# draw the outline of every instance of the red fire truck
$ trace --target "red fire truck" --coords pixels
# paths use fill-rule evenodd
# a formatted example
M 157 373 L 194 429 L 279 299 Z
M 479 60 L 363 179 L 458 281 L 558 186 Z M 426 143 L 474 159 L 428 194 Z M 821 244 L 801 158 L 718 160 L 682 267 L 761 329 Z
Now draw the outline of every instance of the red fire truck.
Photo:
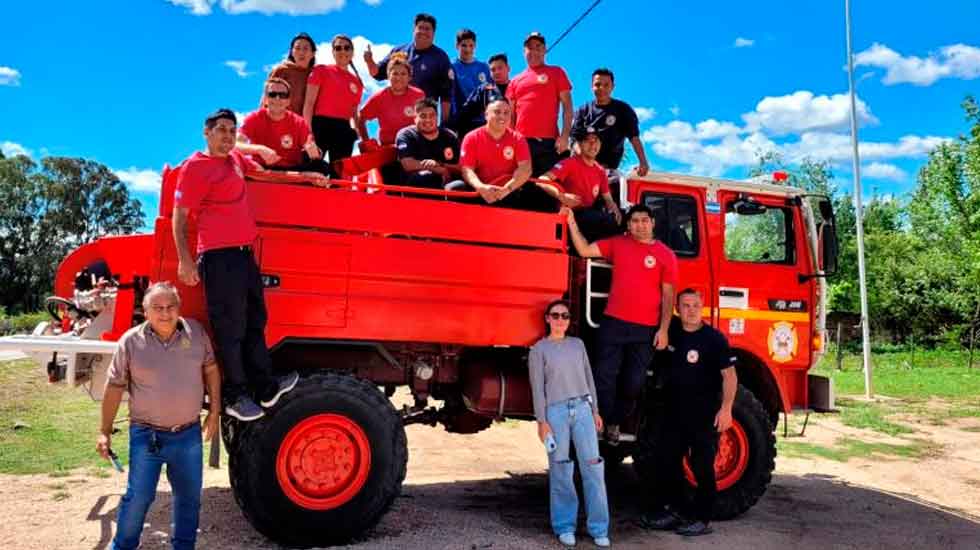
M 300 370 L 301 383 L 262 419 L 246 424 L 224 418 L 221 434 L 228 450 L 230 482 L 239 505 L 256 530 L 284 545 L 307 546 L 341 543 L 363 534 L 377 523 L 399 493 L 407 468 L 406 424 L 439 424 L 454 433 L 475 433 L 504 418 L 534 419 L 525 358 L 530 345 L 543 335 L 543 307 L 554 298 L 570 299 L 577 331 L 588 341 L 603 309 L 612 273 L 606 263 L 569 256 L 566 228 L 560 215 L 495 208 L 458 201 L 473 194 L 398 188 L 383 185 L 370 155 L 351 159 L 344 179 L 331 189 L 318 188 L 289 175 L 250 174 L 249 199 L 261 233 L 254 250 L 263 275 L 269 319 L 266 336 L 276 368 Z M 750 508 L 765 493 L 774 465 L 777 415 L 808 407 L 808 371 L 822 354 L 825 316 L 825 274 L 836 267 L 836 238 L 830 200 L 781 185 L 653 173 L 623 178 L 622 202 L 647 204 L 655 211 L 656 235 L 678 255 L 681 287 L 692 287 L 704 294 L 703 318 L 726 334 L 737 357 L 738 387 L 733 427 L 722 436 L 715 466 L 720 491 L 715 517 L 731 518 Z M 50 309 L 55 319 L 28 336 L 3 338 L 0 347 L 31 352 L 52 380 L 85 385 L 98 399 L 116 338 L 140 320 L 142 292 L 151 281 L 177 281 L 171 215 L 178 169 L 164 169 L 159 214 L 152 234 L 101 238 L 74 251 L 60 264 Z M 624 431 L 636 434 L 636 441 L 604 450 L 608 461 L 631 456 L 640 479 L 650 479 L 661 408 L 653 371 L 641 407 Z M 201 288 L 180 286 L 183 315 L 207 321 Z M 408 387 L 414 402 L 398 410 L 388 400 L 399 387 Z M 97 276 L 111 284 L 92 285 Z

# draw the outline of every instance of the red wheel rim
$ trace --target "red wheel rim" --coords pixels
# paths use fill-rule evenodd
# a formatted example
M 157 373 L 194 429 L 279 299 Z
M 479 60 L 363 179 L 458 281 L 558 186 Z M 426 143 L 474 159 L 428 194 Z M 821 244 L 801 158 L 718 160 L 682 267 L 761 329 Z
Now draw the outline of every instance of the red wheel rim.
M 715 458 L 714 465 L 717 487 L 719 491 L 727 489 L 734 485 L 743 475 L 748 465 L 750 448 L 747 435 L 739 423 L 735 421 L 730 429 L 720 435 L 719 440 L 718 451 Z M 685 476 L 688 482 L 693 486 L 697 485 L 689 460 L 689 456 L 685 456 L 683 463 Z
M 371 467 L 371 450 L 366 434 L 358 424 L 347 417 L 335 414 L 320 414 L 308 418 L 294 426 L 286 435 L 279 448 L 276 461 L 276 472 L 278 481 L 284 493 L 291 501 L 304 508 L 315 510 L 329 510 L 345 504 L 359 492 L 366 482 Z

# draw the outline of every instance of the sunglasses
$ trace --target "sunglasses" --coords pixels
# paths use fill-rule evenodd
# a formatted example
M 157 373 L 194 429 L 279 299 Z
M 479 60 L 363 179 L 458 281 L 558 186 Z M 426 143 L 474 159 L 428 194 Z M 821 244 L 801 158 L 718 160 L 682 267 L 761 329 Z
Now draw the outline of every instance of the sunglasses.
M 348 44 L 346 45 L 337 45 L 333 46 L 333 50 L 338 52 L 341 51 L 351 51 L 353 50 L 353 46 Z
M 268 98 L 272 98 L 274 99 L 278 98 L 285 99 L 289 98 L 289 92 L 279 92 L 271 91 L 266 94 Z
M 553 313 L 548 313 L 548 317 L 553 320 L 570 320 L 570 313 L 566 312 L 560 313 Z

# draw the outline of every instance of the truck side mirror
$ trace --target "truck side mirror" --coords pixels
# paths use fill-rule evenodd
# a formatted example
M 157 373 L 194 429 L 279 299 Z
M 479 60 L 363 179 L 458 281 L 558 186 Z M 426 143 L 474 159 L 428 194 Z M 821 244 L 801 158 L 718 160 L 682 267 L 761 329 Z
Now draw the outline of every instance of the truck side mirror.
M 757 215 L 767 213 L 767 207 L 754 199 L 745 195 L 741 195 L 737 200 L 732 203 L 730 208 L 740 215 Z
M 831 275 L 836 273 L 838 269 L 838 257 L 839 247 L 835 224 L 835 219 L 831 202 L 827 197 L 819 201 L 818 206 L 822 220 L 818 228 L 818 244 L 820 252 L 820 269 L 827 275 Z

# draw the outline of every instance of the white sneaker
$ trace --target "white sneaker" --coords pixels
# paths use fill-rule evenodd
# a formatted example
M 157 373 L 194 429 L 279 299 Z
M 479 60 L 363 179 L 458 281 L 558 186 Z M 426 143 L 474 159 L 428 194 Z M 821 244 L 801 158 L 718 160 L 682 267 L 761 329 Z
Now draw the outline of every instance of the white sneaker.
M 576 541 L 574 533 L 565 533 L 558 536 L 559 542 L 567 547 L 572 547 L 576 545 Z
M 609 537 L 596 537 L 592 540 L 594 540 L 594 544 L 598 547 L 606 548 L 611 546 L 611 542 Z

